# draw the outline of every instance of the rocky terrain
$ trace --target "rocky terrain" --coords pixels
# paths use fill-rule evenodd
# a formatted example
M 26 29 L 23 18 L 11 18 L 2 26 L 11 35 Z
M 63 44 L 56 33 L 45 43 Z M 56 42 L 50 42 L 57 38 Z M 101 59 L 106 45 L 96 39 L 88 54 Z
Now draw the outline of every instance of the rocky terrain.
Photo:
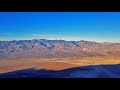
M 53 40 L 39 39 L 35 39 L 33 40 L 23 40 L 15 41 L 17 40 L 9 41 L 0 41 L 0 59 L 9 59 L 13 58 L 17 59 L 22 58 L 56 58 L 73 57 L 84 57 L 101 56 L 120 56 L 120 43 L 100 43 L 88 41 L 80 40 L 82 41 L 73 41 L 57 40 Z
M 120 43 L 112 43 L 106 42 L 102 43 L 80 40 L 82 41 L 74 41 L 56 40 L 36 39 L 32 40 L 23 40 L 15 41 L 17 40 L 9 41 L 0 41 L 0 78 L 50 78 L 98 78 L 119 78 L 120 74 L 119 72 L 120 68 Z

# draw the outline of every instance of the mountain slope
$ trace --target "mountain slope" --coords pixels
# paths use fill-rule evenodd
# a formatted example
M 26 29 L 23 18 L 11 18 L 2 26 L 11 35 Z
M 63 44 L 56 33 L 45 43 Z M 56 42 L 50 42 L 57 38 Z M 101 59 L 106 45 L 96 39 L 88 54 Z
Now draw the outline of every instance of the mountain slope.
M 86 41 L 80 40 L 82 41 L 71 41 L 59 40 L 55 40 L 37 39 L 33 39 L 35 40 L 30 40 L 8 41 L 0 41 L 0 59 L 5 58 L 49 58 L 56 57 L 54 58 L 65 57 L 74 57 L 91 56 L 120 56 L 120 43 L 101 43 Z
M 26 69 L 12 72 L 4 73 L 5 74 L 0 74 L 0 78 L 120 78 L 120 65 L 118 64 L 114 65 L 95 65 L 80 67 L 67 69 L 58 71 L 51 70 L 47 70 L 43 69 L 37 70 L 33 68 Z

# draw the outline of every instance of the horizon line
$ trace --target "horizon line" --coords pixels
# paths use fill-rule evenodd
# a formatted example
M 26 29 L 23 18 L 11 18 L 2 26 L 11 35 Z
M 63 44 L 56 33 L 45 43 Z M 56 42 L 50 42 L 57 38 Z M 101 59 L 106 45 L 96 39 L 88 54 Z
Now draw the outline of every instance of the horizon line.
M 77 41 L 75 42 L 82 41 L 86 41 L 90 42 L 103 43 L 120 43 L 120 42 L 115 42 L 103 41 L 99 41 L 87 40 L 70 40 L 58 39 L 44 39 L 40 38 L 42 39 L 25 39 L 13 40 L 15 39 L 11 40 L 0 40 L 1 41 L 7 41 L 5 42 L 10 41 L 18 41 L 31 40 L 54 40 L 58 41 L 56 40 L 61 41 Z

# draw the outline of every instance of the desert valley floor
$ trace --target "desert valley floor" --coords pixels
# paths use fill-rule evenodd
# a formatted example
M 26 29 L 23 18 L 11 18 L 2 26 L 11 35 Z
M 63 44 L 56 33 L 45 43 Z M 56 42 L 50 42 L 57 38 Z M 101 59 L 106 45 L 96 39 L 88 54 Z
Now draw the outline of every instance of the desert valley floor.
M 24 69 L 33 68 L 37 70 L 38 69 L 54 70 L 62 70 L 70 68 L 79 67 L 91 65 L 109 65 L 120 64 L 120 57 L 82 57 L 80 58 L 59 58 L 43 59 L 21 59 L 13 60 L 15 59 L 11 60 L 0 60 L 0 74 L 4 73 L 11 72 Z

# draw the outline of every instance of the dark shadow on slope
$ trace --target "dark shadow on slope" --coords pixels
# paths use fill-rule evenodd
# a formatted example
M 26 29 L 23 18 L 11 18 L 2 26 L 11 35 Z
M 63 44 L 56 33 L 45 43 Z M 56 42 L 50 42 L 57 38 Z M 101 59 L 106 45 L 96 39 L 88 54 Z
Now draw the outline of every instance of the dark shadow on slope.
M 115 64 L 117 65 L 96 65 L 92 66 L 94 65 L 79 67 L 75 68 L 71 68 L 63 70 L 58 71 L 48 70 L 43 69 L 37 70 L 33 68 L 32 68 L 21 70 L 16 71 L 2 74 L 0 74 L 0 78 L 120 78 L 120 64 Z

